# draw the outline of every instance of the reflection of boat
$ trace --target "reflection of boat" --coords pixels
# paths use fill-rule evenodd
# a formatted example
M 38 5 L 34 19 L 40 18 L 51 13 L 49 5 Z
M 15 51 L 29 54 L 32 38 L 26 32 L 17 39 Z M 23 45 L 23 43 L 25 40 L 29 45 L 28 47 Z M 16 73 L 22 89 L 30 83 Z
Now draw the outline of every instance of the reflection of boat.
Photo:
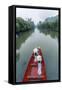
M 32 55 L 30 59 L 26 70 L 24 76 L 23 82 L 32 81 L 37 81 L 41 80 L 42 81 L 47 79 L 46 75 L 46 71 L 45 62 L 40 48 L 38 52 L 39 52 L 39 53 L 42 57 L 42 63 L 41 61 L 42 65 L 42 74 L 39 76 L 37 72 L 38 68 L 38 62 L 36 62 L 38 61 L 34 62 L 34 53 L 32 53 Z

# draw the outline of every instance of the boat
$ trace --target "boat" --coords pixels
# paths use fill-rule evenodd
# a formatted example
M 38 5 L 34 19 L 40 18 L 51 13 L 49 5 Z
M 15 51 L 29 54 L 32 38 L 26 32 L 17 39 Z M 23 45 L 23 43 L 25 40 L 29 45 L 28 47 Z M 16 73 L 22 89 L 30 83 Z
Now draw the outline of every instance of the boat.
M 42 65 L 42 74 L 39 76 L 37 72 L 38 68 L 38 62 L 34 62 L 34 54 L 33 52 L 30 58 L 28 63 L 27 68 L 24 75 L 23 82 L 37 81 L 42 81 L 47 80 L 46 71 L 46 66 L 45 61 L 43 57 L 41 47 L 40 49 L 39 47 L 38 52 L 40 56 L 41 54 L 42 58 L 42 63 L 41 61 Z

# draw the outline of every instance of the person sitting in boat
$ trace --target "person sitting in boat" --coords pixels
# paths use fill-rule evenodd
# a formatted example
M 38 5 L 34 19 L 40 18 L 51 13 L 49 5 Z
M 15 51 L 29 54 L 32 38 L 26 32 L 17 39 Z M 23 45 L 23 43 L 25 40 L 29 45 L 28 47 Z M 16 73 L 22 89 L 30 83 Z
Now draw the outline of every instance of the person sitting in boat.
M 38 61 L 37 60 L 38 52 L 38 48 L 34 48 L 33 52 L 34 54 L 34 62 Z
M 41 75 L 42 73 L 42 62 L 41 64 L 42 60 L 42 56 L 38 55 L 37 57 L 38 65 L 38 75 Z

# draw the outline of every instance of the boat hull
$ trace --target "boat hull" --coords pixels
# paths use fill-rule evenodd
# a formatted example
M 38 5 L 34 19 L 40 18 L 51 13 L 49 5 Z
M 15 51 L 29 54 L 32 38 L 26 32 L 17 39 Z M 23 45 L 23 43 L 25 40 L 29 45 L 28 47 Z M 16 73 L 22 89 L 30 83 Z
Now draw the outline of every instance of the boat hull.
M 42 81 L 47 80 L 46 71 L 46 67 L 44 59 L 42 53 L 41 49 L 40 48 L 38 53 L 40 53 L 38 54 L 42 56 L 42 60 L 41 65 L 42 69 L 41 67 L 41 73 L 42 71 L 41 75 L 38 75 L 38 62 L 36 62 L 38 61 L 34 62 L 34 53 L 32 53 L 32 56 L 31 56 L 27 66 L 27 68 L 24 75 L 23 82 L 27 82 L 30 81 L 28 82 L 33 81 Z

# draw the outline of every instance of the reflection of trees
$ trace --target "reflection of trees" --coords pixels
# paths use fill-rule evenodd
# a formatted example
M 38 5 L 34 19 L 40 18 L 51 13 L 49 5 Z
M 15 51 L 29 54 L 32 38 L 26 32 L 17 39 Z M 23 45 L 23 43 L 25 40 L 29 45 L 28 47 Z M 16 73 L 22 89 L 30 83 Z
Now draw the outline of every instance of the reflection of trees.
M 29 30 L 31 31 L 21 32 L 20 34 L 16 39 L 16 49 L 19 49 L 22 43 L 25 42 L 26 39 L 32 34 L 33 30 Z
M 33 31 L 35 27 L 34 23 L 31 19 L 25 20 L 22 18 L 21 17 L 17 17 L 16 20 L 16 37 L 17 35 L 16 42 L 16 49 L 20 47 L 20 46 L 30 35 Z
M 37 28 L 41 30 L 42 29 L 50 29 L 52 31 L 58 31 L 59 24 L 58 15 L 57 16 L 51 17 L 46 18 L 43 22 L 39 21 L 38 25 L 37 23 Z
M 40 30 L 39 31 L 41 32 L 45 34 L 45 35 L 49 35 L 48 34 L 53 38 L 58 37 L 58 32 L 57 31 L 53 31 L 44 29 Z
M 16 39 L 16 51 L 18 48 L 18 51 L 22 43 L 24 43 L 27 38 L 33 33 L 33 30 L 29 30 L 31 31 L 21 32 L 19 35 Z M 18 61 L 20 56 L 20 53 L 17 54 L 16 52 L 16 61 Z

